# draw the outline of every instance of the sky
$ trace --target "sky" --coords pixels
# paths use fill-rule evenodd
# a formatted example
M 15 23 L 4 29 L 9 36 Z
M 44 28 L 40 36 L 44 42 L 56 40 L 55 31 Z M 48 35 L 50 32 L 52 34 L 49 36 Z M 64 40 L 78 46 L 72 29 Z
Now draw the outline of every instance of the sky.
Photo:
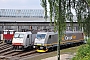
M 0 9 L 43 9 L 43 7 L 39 4 L 41 3 L 40 0 L 0 0 Z M 73 14 L 75 14 L 75 11 L 72 9 Z M 48 8 L 48 12 L 49 10 L 49 4 L 47 8 Z M 48 13 L 49 15 L 49 12 Z
M 0 0 L 0 9 L 43 9 L 41 5 L 39 4 L 41 3 L 40 0 Z

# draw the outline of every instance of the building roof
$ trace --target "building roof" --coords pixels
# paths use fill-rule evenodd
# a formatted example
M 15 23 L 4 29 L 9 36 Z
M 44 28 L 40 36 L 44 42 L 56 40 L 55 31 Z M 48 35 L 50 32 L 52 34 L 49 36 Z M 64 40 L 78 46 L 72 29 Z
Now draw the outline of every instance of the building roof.
M 44 10 L 42 9 L 0 9 L 0 22 L 50 22 L 50 18 L 48 17 L 46 21 L 44 18 Z M 73 22 L 77 22 L 77 20 L 76 16 L 73 16 Z M 71 22 L 68 20 L 66 20 L 66 22 Z M 55 20 L 51 21 L 54 22 L 54 21 Z
M 44 10 L 42 9 L 0 9 L 0 17 L 31 17 L 29 18 L 34 17 L 44 17 Z

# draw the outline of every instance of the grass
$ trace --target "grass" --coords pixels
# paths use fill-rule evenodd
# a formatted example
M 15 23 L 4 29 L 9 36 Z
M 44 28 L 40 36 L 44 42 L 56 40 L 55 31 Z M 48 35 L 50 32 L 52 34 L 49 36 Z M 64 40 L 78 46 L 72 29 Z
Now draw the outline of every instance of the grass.
M 57 56 L 57 51 L 52 51 L 54 52 L 50 52 L 43 54 L 45 55 L 41 55 L 33 58 L 27 59 L 30 60 L 39 60 L 44 59 L 50 57 Z M 60 54 L 72 54 L 76 52 L 77 52 L 77 51 L 79 47 L 78 45 L 77 47 L 75 47 L 64 49 L 60 50 Z
M 77 51 L 79 47 L 79 46 L 75 47 L 69 48 L 61 50 L 60 49 L 60 54 L 68 54 L 66 53 L 72 54 L 76 52 L 77 52 Z

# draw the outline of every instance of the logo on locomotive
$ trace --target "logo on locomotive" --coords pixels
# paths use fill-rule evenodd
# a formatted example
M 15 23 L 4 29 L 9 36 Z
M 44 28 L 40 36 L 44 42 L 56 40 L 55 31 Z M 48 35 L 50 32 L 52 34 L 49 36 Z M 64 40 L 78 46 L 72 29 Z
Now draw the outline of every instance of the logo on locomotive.
M 76 39 L 76 36 L 74 35 L 70 36 L 63 36 L 65 37 L 61 39 L 63 40 L 69 40 Z

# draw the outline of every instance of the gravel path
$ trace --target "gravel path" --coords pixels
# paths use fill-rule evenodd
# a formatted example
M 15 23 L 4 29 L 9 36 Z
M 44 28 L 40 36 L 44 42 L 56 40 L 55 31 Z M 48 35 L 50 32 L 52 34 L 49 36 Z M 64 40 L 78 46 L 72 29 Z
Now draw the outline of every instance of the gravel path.
M 74 55 L 67 54 L 63 54 L 61 55 L 60 56 L 60 60 L 70 60 L 73 56 Z M 41 60 L 57 60 L 57 56 L 53 56 L 55 57 L 51 57 L 44 59 Z

